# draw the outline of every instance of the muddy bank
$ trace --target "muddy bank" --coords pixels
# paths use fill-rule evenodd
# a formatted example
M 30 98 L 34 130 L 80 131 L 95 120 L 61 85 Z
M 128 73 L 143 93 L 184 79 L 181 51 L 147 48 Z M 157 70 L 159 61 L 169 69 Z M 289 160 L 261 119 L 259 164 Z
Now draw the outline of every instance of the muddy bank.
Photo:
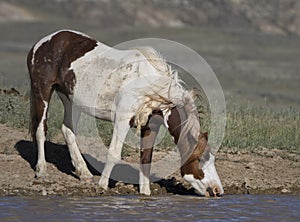
M 0 185 L 0 195 L 53 195 L 76 196 L 126 195 L 138 195 L 138 185 L 126 184 L 111 180 L 109 189 L 105 191 L 96 186 L 100 177 L 99 173 L 90 166 L 89 167 L 94 175 L 94 181 L 91 183 L 85 183 L 77 179 L 73 173 L 74 169 L 71 163 L 70 157 L 66 146 L 55 143 L 47 142 L 46 147 L 46 157 L 48 164 L 48 176 L 43 179 L 34 179 L 34 169 L 37 154 L 32 142 L 31 143 L 28 139 L 26 130 L 18 130 L 12 129 L 6 126 L 0 125 L 1 129 L 0 148 L 0 172 L 1 176 Z M 224 188 L 226 194 L 291 194 L 300 193 L 300 159 L 299 154 L 278 150 L 261 149 L 255 153 L 245 152 L 229 153 L 219 152 L 216 161 L 216 166 L 222 181 Z M 151 184 L 152 195 L 168 195 L 179 194 L 181 195 L 194 194 L 194 191 L 189 184 L 183 181 L 178 170 L 176 173 Z

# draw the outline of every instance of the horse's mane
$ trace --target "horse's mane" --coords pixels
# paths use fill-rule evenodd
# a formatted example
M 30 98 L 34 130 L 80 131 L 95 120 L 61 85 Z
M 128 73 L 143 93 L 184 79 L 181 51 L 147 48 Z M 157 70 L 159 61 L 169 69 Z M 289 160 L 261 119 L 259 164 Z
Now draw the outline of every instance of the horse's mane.
M 153 48 L 151 47 L 139 47 L 134 49 L 138 50 L 141 53 L 153 67 L 163 75 L 170 76 L 173 74 L 171 73 L 175 71 L 173 70 L 172 70 L 170 65 L 165 61 L 165 59 L 162 54 L 161 54 Z
M 200 132 L 200 126 L 198 116 L 197 108 L 195 105 L 193 92 L 188 90 L 184 89 L 183 82 L 182 80 L 178 78 L 178 72 L 172 69 L 170 65 L 166 62 L 162 55 L 152 48 L 148 47 L 138 48 L 138 49 L 150 63 L 162 76 L 162 80 L 157 81 L 151 85 L 151 90 L 144 95 L 143 101 L 137 110 L 135 114 L 135 124 L 137 127 L 139 129 L 147 124 L 148 118 L 151 113 L 155 110 L 161 110 L 164 115 L 169 112 L 174 107 L 183 108 L 185 112 L 187 117 L 182 124 L 185 124 L 182 128 L 180 137 L 179 142 L 185 143 L 188 131 L 194 139 L 198 142 L 198 136 Z

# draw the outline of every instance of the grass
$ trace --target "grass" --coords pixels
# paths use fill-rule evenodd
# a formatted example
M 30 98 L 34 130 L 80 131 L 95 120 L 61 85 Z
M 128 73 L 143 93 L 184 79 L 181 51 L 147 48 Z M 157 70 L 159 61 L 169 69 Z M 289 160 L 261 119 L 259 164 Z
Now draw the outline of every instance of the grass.
M 297 151 L 300 147 L 300 111 L 292 108 L 280 109 L 276 109 L 266 106 L 242 105 L 237 105 L 227 104 L 227 121 L 226 132 L 222 146 L 223 151 L 233 150 L 236 151 L 245 149 L 254 151 L 262 147 L 281 149 L 289 151 Z M 29 105 L 28 94 L 24 92 L 22 96 L 6 95 L 0 92 L 0 123 L 16 128 L 27 128 L 29 124 Z M 63 108 L 61 103 L 55 95 L 50 104 L 48 127 L 48 139 L 52 139 L 60 132 L 63 116 Z M 97 120 L 97 125 L 99 134 L 105 145 L 109 145 L 113 129 L 112 123 L 104 121 Z M 169 147 L 175 147 L 170 136 L 166 136 L 158 146 L 157 149 L 163 149 Z M 84 115 L 81 120 L 84 125 L 85 133 L 89 134 L 90 125 L 92 118 Z M 204 125 L 204 130 L 209 130 L 209 123 L 205 114 L 200 124 Z M 128 155 L 128 150 L 125 148 L 122 155 Z
M 235 105 L 229 108 L 227 116 L 227 121 L 226 134 L 223 142 L 223 146 L 233 149 L 256 149 L 261 147 L 283 149 L 291 151 L 295 151 L 300 148 L 300 112 L 292 108 L 276 110 L 270 107 L 264 106 L 250 106 L 242 107 L 238 105 Z

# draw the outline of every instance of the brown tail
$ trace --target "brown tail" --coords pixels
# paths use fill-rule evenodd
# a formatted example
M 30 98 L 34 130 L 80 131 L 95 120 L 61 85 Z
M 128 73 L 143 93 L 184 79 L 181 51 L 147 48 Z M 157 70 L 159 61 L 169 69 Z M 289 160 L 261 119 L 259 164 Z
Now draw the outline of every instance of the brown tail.
M 29 73 L 30 79 L 30 113 L 29 128 L 29 132 L 31 135 L 34 142 L 35 140 L 36 130 L 38 125 L 36 109 L 36 100 L 35 95 L 33 91 L 33 87 L 32 82 L 31 75 L 33 71 L 33 66 L 31 62 L 33 54 L 33 49 L 32 47 L 27 56 L 27 65 Z
M 32 88 L 30 91 L 30 111 L 29 128 L 29 132 L 31 135 L 32 139 L 36 138 L 35 137 L 37 123 L 35 115 L 35 102 L 34 95 L 32 91 Z
M 36 101 L 35 95 L 32 89 L 32 85 L 31 87 L 30 94 L 30 115 L 29 128 L 29 132 L 31 135 L 34 142 L 35 140 L 36 130 L 38 126 L 37 116 L 36 109 L 35 101 Z

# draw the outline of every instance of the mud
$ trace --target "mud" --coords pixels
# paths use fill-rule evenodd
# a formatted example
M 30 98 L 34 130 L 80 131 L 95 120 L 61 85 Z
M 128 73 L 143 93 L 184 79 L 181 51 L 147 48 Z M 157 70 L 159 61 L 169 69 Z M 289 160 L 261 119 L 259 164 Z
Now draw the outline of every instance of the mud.
M 79 180 L 73 173 L 74 169 L 66 146 L 62 144 L 47 142 L 46 147 L 46 155 L 48 175 L 42 179 L 35 179 L 34 168 L 36 163 L 37 153 L 33 143 L 30 141 L 26 130 L 13 129 L 4 125 L 0 125 L 0 173 L 1 177 L 0 184 L 0 196 L 9 195 L 52 195 L 75 196 L 127 195 L 138 195 L 138 185 L 128 184 L 111 180 L 108 191 L 103 190 L 96 185 L 101 175 L 89 165 L 90 170 L 94 175 L 93 182 L 87 183 Z M 260 148 L 255 152 L 218 152 L 216 159 L 216 166 L 222 181 L 224 188 L 226 194 L 290 194 L 300 193 L 300 157 L 299 153 L 293 153 L 285 151 L 273 149 Z M 183 181 L 178 171 L 167 178 L 163 178 L 157 182 L 151 184 L 152 195 L 171 195 L 175 194 L 186 195 L 195 195 L 194 191 L 189 184 Z M 132 154 L 126 159 L 131 160 L 137 159 L 137 154 Z M 159 155 L 163 155 L 162 151 Z

